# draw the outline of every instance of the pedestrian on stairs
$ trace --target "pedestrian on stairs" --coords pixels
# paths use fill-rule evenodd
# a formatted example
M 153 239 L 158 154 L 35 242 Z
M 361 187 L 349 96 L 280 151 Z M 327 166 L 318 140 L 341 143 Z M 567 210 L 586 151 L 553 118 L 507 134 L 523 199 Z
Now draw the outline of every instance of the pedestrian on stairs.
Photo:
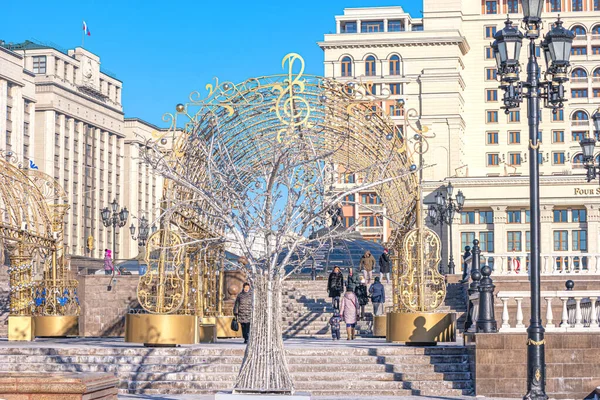
M 342 295 L 344 288 L 344 279 L 340 269 L 338 266 L 335 266 L 333 272 L 329 275 L 327 288 L 329 297 L 332 298 L 332 304 L 335 310 L 340 310 L 340 296 Z
M 384 286 L 380 282 L 379 277 L 375 277 L 374 283 L 370 286 L 369 291 L 373 305 L 373 312 L 374 316 L 378 316 L 383 315 L 383 305 L 385 302 L 385 290 Z
M 241 325 L 243 338 L 244 338 L 244 343 L 248 343 L 250 331 L 250 326 L 252 311 L 253 295 L 250 286 L 248 282 L 244 283 L 242 292 L 239 293 L 235 301 L 233 311 L 234 315 L 237 320 Z
M 335 310 L 333 316 L 330 318 L 329 323 L 331 327 L 332 339 L 335 340 L 340 340 L 340 327 L 341 319 L 339 311 Z
M 353 273 L 353 267 L 349 267 L 348 277 L 346 283 L 346 288 L 355 291 L 356 287 L 360 284 L 359 277 L 359 275 Z
M 376 261 L 371 252 L 367 250 L 363 255 L 360 261 L 360 269 L 363 274 L 368 285 L 370 284 L 373 277 L 373 270 L 375 266 Z
M 341 301 L 340 310 L 340 314 L 342 319 L 346 324 L 347 336 L 347 340 L 355 340 L 355 329 L 359 314 L 358 299 L 354 292 L 347 290 L 344 295 Z
M 365 306 L 369 303 L 368 290 L 364 277 L 361 277 L 359 285 L 356 288 L 355 293 L 358 299 L 359 304 L 360 308 L 360 319 L 365 319 Z
M 380 280 L 383 280 L 384 275 L 386 279 L 386 283 L 390 283 L 390 276 L 391 262 L 388 249 L 386 248 L 385 248 L 379 259 L 380 273 Z

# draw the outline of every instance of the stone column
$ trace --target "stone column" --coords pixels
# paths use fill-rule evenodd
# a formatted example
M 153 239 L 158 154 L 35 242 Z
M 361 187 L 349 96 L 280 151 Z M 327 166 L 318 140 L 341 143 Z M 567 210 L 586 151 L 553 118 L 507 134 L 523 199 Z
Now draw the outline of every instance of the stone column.
M 384 32 L 388 32 L 388 19 L 384 19 L 383 22 L 383 30 Z
M 339 34 L 341 33 L 341 22 L 338 20 L 336 20 L 336 33 Z
M 362 22 L 360 19 L 356 21 L 357 25 L 357 33 L 361 33 L 362 29 Z

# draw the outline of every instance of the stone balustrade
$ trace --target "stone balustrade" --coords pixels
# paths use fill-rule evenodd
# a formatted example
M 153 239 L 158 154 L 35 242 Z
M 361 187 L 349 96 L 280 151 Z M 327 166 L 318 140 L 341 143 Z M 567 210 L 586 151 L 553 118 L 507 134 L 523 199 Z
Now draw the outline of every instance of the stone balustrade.
M 545 330 L 551 332 L 600 332 L 600 300 L 600 290 L 567 290 L 563 291 L 541 291 L 542 307 L 542 313 L 545 317 Z M 499 332 L 525 332 L 527 327 L 524 323 L 523 300 L 530 298 L 530 291 L 501 291 L 496 294 L 502 304 L 502 322 Z M 512 318 L 509 312 L 509 305 L 516 303 L 516 318 Z M 560 318 L 555 318 L 555 313 L 560 314 Z M 516 321 L 515 326 L 511 325 L 511 321 Z
M 594 253 L 587 253 L 555 252 L 557 253 L 541 254 L 541 275 L 578 274 L 592 274 L 596 275 L 600 274 L 600 254 Z M 528 276 L 529 253 L 523 252 L 515 252 L 504 254 L 486 254 L 481 256 L 484 258 L 481 265 L 486 264 L 493 268 L 493 275 L 510 275 L 517 276 L 521 275 Z

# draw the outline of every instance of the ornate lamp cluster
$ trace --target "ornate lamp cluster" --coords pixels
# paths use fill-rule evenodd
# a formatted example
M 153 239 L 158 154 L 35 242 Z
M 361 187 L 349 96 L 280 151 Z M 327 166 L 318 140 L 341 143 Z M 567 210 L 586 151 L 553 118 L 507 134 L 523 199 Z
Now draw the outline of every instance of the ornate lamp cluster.
M 455 266 L 453 258 L 452 233 L 452 224 L 456 211 L 460 212 L 463 208 L 465 200 L 465 196 L 460 189 L 454 199 L 453 194 L 454 188 L 450 182 L 445 188 L 446 190 L 447 196 L 439 190 L 435 196 L 436 204 L 429 207 L 428 212 L 429 221 L 433 226 L 439 224 L 442 229 L 444 224 L 448 224 L 450 231 L 450 252 L 448 264 L 448 274 L 455 274 Z
M 111 209 L 107 207 L 101 210 L 101 215 L 104 226 L 107 227 L 113 226 L 113 228 L 122 227 L 126 224 L 129 214 L 129 212 L 126 207 L 122 208 L 118 212 L 119 204 L 115 198 L 111 204 Z M 112 214 L 111 212 L 112 208 Z
M 138 234 L 136 238 L 136 226 L 132 223 L 129 228 L 131 235 L 132 239 L 138 241 L 138 246 L 145 246 L 149 236 L 150 230 L 148 219 L 143 215 L 138 222 Z M 155 233 L 157 229 L 156 225 L 152 225 L 152 233 Z
M 600 165 L 596 165 L 594 155 L 596 143 L 597 142 L 594 136 L 590 137 L 586 137 L 579 142 L 583 152 L 583 164 L 587 171 L 586 176 L 588 182 L 593 180 L 600 176 Z M 595 132 L 600 132 L 600 109 L 598 109 L 592 117 Z

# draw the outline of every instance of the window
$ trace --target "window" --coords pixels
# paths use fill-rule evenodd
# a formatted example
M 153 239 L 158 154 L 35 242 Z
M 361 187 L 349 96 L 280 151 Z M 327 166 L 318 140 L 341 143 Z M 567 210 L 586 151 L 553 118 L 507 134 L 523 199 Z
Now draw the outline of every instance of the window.
M 467 246 L 473 246 L 473 242 L 475 239 L 475 233 L 473 232 L 462 232 L 461 235 L 461 248 L 463 249 Z
M 594 88 L 593 91 L 593 97 L 598 98 L 596 97 L 600 97 L 600 88 Z
M 347 56 L 342 59 L 342 77 L 351 77 L 352 75 L 352 61 L 350 57 Z
M 593 3 L 593 10 L 596 11 L 600 11 L 600 0 L 594 0 Z
M 511 166 L 520 166 L 521 164 L 521 154 L 519 153 L 509 153 L 509 161 Z
M 423 31 L 423 25 L 413 25 L 412 27 L 412 31 Z
M 493 212 L 491 211 L 480 211 L 479 214 L 479 223 L 482 224 L 493 224 Z
M 538 153 L 538 163 L 539 165 L 543 165 L 544 163 L 544 158 L 542 153 Z
M 480 250 L 483 252 L 494 252 L 494 233 L 495 232 L 492 231 L 488 232 L 480 232 L 479 234 Z
M 564 121 L 564 110 L 562 109 L 558 110 L 554 110 L 552 115 L 552 120 L 555 122 Z
M 371 194 L 361 194 L 361 203 L 364 204 L 381 204 L 381 200 L 379 196 L 373 193 L 369 193 Z
M 350 173 L 343 173 L 345 174 L 341 174 L 341 183 L 356 183 L 356 179 L 354 174 Z
M 498 132 L 487 132 L 487 144 L 498 144 Z
M 388 32 L 397 32 L 404 31 L 404 27 L 402 23 L 402 20 L 392 20 L 388 21 Z
M 520 132 L 518 131 L 510 131 L 512 132 L 508 132 L 508 143 L 511 144 L 520 144 Z
M 341 22 L 341 33 L 357 33 L 357 23 L 354 21 L 350 21 L 346 22 Z
M 490 166 L 498 166 L 499 164 L 499 155 L 496 153 L 489 153 L 491 154 L 487 154 L 487 165 Z
M 586 35 L 586 30 L 583 26 L 579 25 L 575 26 L 571 29 L 571 32 L 577 36 L 582 36 Z M 578 0 L 574 0 L 572 1 L 576 1 Z
M 526 250 L 528 253 L 531 249 L 531 238 L 530 231 L 526 231 Z
M 390 94 L 394 95 L 398 95 L 402 94 L 401 85 L 400 83 L 391 83 L 393 84 L 389 84 Z
M 485 29 L 485 39 L 493 39 L 496 32 L 496 26 L 486 26 Z
M 574 98 L 587 98 L 588 96 L 588 90 L 586 89 L 571 89 L 571 97 Z
M 592 46 L 592 54 L 595 55 L 600 55 L 600 46 Z
M 517 0 L 507 0 L 507 12 L 510 13 L 517 13 L 519 12 L 519 8 L 518 5 L 519 1 Z
M 354 226 L 356 221 L 355 222 L 355 217 L 343 217 L 344 226 L 347 228 L 350 227 Z
M 508 223 L 521 223 L 521 211 L 519 210 L 515 211 L 507 211 L 507 219 Z
M 525 223 L 529 223 L 530 221 L 530 210 L 526 210 L 525 213 Z
M 486 121 L 488 123 L 497 123 L 498 121 L 498 111 L 487 111 L 486 114 L 487 114 Z
M 494 56 L 494 55 L 493 51 L 491 47 L 485 47 L 485 59 L 488 60 L 496 58 Z
M 562 0 L 550 0 L 550 11 L 553 12 L 561 12 L 562 8 Z
M 497 72 L 496 68 L 486 68 L 485 71 L 486 80 L 489 81 L 496 81 L 497 76 Z
M 402 116 L 403 114 L 403 108 L 395 105 L 390 105 L 389 108 L 389 115 L 392 116 Z
M 576 131 L 572 132 L 572 141 L 580 142 L 585 137 L 586 133 L 586 132 L 579 131 Z
M 571 51 L 571 55 L 587 55 L 587 47 L 585 46 L 578 46 L 576 47 L 572 47 Z
M 494 102 L 498 101 L 498 94 L 497 89 L 487 89 L 486 92 L 486 102 Z
M 363 223 L 361 224 L 366 227 L 379 227 L 383 225 L 382 223 L 382 219 L 378 217 L 374 216 L 363 216 L 362 219 Z
M 34 56 L 33 59 L 33 72 L 37 74 L 45 74 L 46 72 L 46 56 Z
M 485 3 L 485 14 L 497 14 L 497 1 L 495 0 L 489 1 L 491 0 L 486 0 Z
M 344 203 L 354 203 L 355 201 L 355 194 L 351 194 L 346 196 L 345 196 L 343 200 Z
M 392 75 L 400 75 L 400 58 L 398 55 L 394 55 L 390 58 L 389 65 L 389 70 L 390 68 L 389 74 Z
M 573 209 L 572 212 L 572 222 L 582 223 L 586 222 L 587 218 L 587 210 L 585 209 Z
M 510 111 L 509 114 L 509 122 L 513 123 L 520 122 L 520 111 Z
M 567 210 L 554 210 L 553 215 L 553 221 L 556 222 L 568 222 L 568 215 Z
M 383 21 L 363 21 L 361 25 L 361 29 L 362 33 L 380 32 L 384 32 L 383 25 Z
M 571 76 L 573 78 L 587 78 L 587 73 L 584 69 L 580 68 L 577 68 L 572 71 Z
M 507 232 L 507 250 L 510 252 L 518 252 L 522 251 L 522 233 L 520 232 L 511 231 Z
M 589 121 L 589 117 L 587 113 L 584 111 L 583 111 L 579 110 L 581 111 L 576 111 L 573 115 L 572 120 L 575 121 Z
M 365 93 L 368 95 L 376 95 L 377 93 L 377 86 L 376 84 L 368 83 L 365 86 Z M 376 106 L 372 106 L 372 110 L 375 111 L 376 111 Z
M 572 0 L 572 11 L 583 11 L 583 0 Z
M 475 224 L 475 212 L 473 211 L 469 211 L 467 212 L 461 212 L 461 223 L 464 224 Z
M 554 251 L 568 251 L 568 231 L 567 231 L 561 230 L 563 231 L 554 231 Z
M 585 230 L 579 230 L 577 231 L 572 231 L 572 250 L 575 251 L 583 251 L 583 252 L 587 251 L 587 231 Z
M 564 143 L 564 131 L 552 131 L 552 143 Z
M 580 153 L 578 154 L 577 154 L 573 157 L 573 161 L 572 162 L 574 166 L 578 165 L 582 165 L 583 163 L 583 155 L 584 154 Z
M 369 56 L 366 58 L 365 65 L 365 75 L 368 76 L 375 76 L 376 74 L 376 61 L 374 56 Z
M 556 165 L 564 165 L 565 161 L 565 156 L 564 152 L 553 152 L 553 164 Z

